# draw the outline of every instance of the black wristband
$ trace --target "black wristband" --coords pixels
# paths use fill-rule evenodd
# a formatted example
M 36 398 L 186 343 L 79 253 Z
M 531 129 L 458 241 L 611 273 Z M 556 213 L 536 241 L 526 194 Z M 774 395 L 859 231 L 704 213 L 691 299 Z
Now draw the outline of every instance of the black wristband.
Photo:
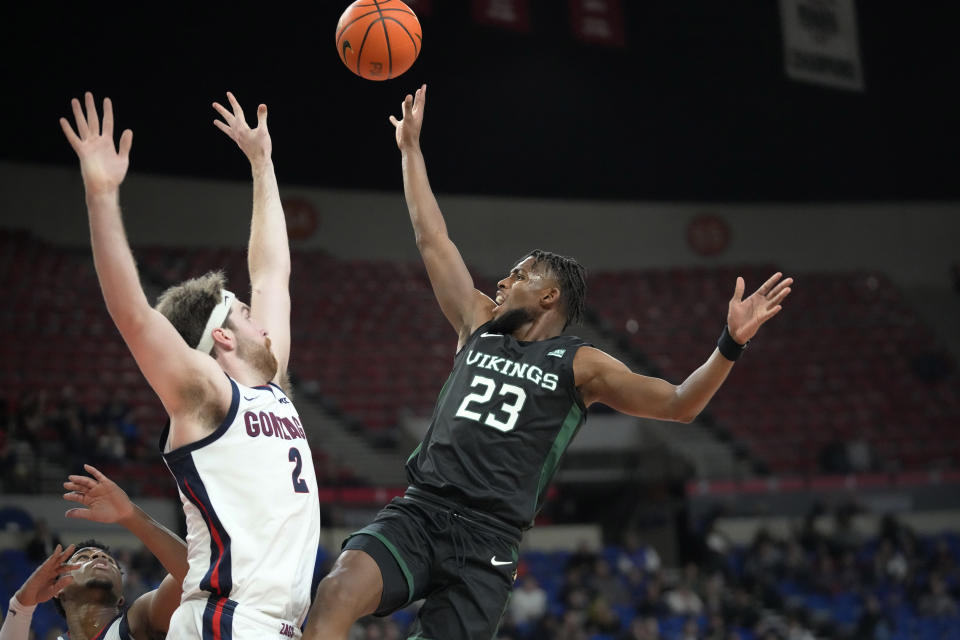
M 736 361 L 749 344 L 749 341 L 742 345 L 736 342 L 729 332 L 728 326 L 725 325 L 717 344 L 717 348 L 724 357 L 731 361 Z

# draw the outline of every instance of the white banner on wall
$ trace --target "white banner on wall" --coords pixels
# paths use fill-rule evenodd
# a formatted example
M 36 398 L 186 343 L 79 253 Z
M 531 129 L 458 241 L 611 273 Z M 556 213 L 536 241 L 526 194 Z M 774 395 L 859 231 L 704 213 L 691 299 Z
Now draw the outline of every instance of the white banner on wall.
M 861 92 L 864 88 L 863 72 L 860 57 L 854 0 L 780 0 L 781 19 L 783 31 L 785 70 L 790 79 Z

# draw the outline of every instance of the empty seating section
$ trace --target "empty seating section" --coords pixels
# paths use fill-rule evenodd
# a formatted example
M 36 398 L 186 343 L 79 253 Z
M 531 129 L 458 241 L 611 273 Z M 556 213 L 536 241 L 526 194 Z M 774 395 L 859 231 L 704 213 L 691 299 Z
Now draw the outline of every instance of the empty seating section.
M 830 441 L 863 438 L 872 446 L 877 470 L 912 469 L 951 465 L 960 460 L 960 441 L 946 434 L 960 422 L 960 397 L 954 377 L 939 380 L 937 366 L 945 357 L 931 334 L 888 278 L 876 272 L 805 274 L 799 277 L 784 313 L 764 327 L 707 411 L 776 473 L 806 474 L 816 472 L 820 453 Z M 374 435 L 388 435 L 403 413 L 429 416 L 454 358 L 456 336 L 439 309 L 421 263 L 336 260 L 318 251 L 294 251 L 291 283 L 293 351 L 289 368 L 301 389 L 320 398 Z M 0 326 L 7 337 L 0 348 L 0 375 L 8 405 L 14 405 L 32 390 L 46 389 L 53 403 L 69 385 L 82 409 L 93 413 L 117 397 L 128 405 L 148 451 L 152 451 L 166 417 L 105 311 L 88 249 L 57 248 L 17 231 L 0 231 L 0 279 L 8 301 L 0 313 Z M 648 359 L 659 375 L 678 383 L 708 356 L 724 323 L 727 304 L 737 275 L 745 276 L 749 295 L 776 268 L 771 265 L 736 267 L 593 271 L 589 280 L 588 304 L 602 323 Z M 249 300 L 245 249 L 145 248 L 135 250 L 143 280 L 154 296 L 165 287 L 216 267 L 224 269 L 232 290 Z M 492 293 L 496 283 L 479 278 L 477 287 Z
M 956 464 L 960 457 L 957 439 L 949 434 L 960 422 L 960 392 L 954 378 L 938 379 L 936 371 L 954 366 L 929 330 L 905 302 L 899 290 L 883 274 L 867 272 L 844 273 L 806 273 L 799 276 L 782 314 L 762 329 L 707 410 L 776 472 L 807 474 L 816 472 L 819 453 L 830 440 L 849 441 L 863 437 L 871 446 L 879 470 L 912 469 Z M 591 307 L 609 327 L 650 360 L 665 378 L 677 383 L 702 363 L 713 347 L 725 321 L 727 305 L 737 275 L 745 276 L 749 295 L 776 269 L 773 265 L 659 270 L 592 272 L 588 297 Z

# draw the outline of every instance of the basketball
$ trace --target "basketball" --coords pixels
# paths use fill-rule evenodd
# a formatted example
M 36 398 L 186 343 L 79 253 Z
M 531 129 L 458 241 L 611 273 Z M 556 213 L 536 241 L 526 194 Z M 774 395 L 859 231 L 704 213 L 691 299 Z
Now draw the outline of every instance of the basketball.
M 407 71 L 418 57 L 422 42 L 421 26 L 415 14 L 405 3 L 398 0 L 356 0 L 344 11 L 339 20 L 336 31 L 336 47 L 341 60 L 351 71 L 365 79 L 379 81 L 395 78 Z

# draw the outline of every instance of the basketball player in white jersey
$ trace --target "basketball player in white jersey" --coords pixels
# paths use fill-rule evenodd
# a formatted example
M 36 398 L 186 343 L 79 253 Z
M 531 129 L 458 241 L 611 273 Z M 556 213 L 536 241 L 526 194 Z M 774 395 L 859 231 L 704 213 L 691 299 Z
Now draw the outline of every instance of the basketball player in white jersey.
M 86 114 L 76 98 L 72 102 L 76 131 L 61 117 L 62 130 L 79 157 L 85 189 L 96 270 L 109 312 L 142 371 L 166 409 L 171 421 L 162 443 L 164 460 L 176 478 L 187 523 L 189 571 L 183 585 L 183 601 L 171 620 L 168 639 L 205 638 L 228 640 L 296 638 L 307 613 L 319 537 L 319 505 L 311 451 L 297 413 L 285 392 L 290 343 L 290 258 L 284 217 L 273 167 L 266 105 L 258 106 L 258 127 L 250 129 L 238 102 L 228 93 L 230 108 L 213 104 L 223 120 L 214 123 L 238 144 L 250 162 L 253 176 L 253 210 L 248 255 L 252 292 L 249 306 L 227 291 L 222 273 L 210 273 L 168 289 L 153 309 L 147 302 L 124 231 L 119 204 L 119 188 L 128 167 L 133 132 L 125 130 L 114 147 L 112 103 L 104 99 L 102 128 L 92 94 L 85 94 Z
M 187 571 L 186 544 L 131 502 L 123 490 L 93 466 L 84 465 L 92 477 L 73 475 L 63 485 L 71 491 L 63 496 L 85 506 L 69 510 L 66 516 L 104 523 L 119 523 L 136 535 L 160 561 L 169 573 L 157 588 L 140 596 L 124 611 L 122 569 L 103 544 L 90 540 L 63 549 L 59 544 L 51 556 L 37 568 L 10 600 L 8 612 L 0 632 L 0 640 L 28 640 L 32 615 L 37 604 L 53 598 L 67 625 L 69 640 L 151 640 L 164 637 L 172 614 L 179 604 L 181 592 L 180 585 Z

